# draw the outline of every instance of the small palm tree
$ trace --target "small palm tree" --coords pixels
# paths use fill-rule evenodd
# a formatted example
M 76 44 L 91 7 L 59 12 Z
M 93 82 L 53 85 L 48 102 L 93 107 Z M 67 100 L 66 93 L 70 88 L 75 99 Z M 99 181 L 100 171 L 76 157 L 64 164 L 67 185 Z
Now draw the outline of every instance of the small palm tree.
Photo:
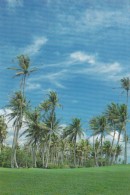
M 72 118 L 72 123 L 67 127 L 65 129 L 63 137 L 65 138 L 68 137 L 69 141 L 71 141 L 73 143 L 74 157 L 74 166 L 76 166 L 76 142 L 79 137 L 80 139 L 83 134 L 83 130 L 81 126 L 81 120 L 78 118 L 74 118 L 73 120 Z
M 101 158 L 103 155 L 103 139 L 105 136 L 108 130 L 107 125 L 107 120 L 105 116 L 103 115 L 95 117 L 94 118 L 90 120 L 90 127 L 93 131 L 93 135 L 96 136 L 96 135 L 100 135 L 100 139 L 101 151 Z
M 41 122 L 41 116 L 39 111 L 36 107 L 34 111 L 28 111 L 26 116 L 27 118 L 26 120 L 27 128 L 21 135 L 21 136 L 25 134 L 27 139 L 28 139 L 28 143 L 31 147 L 32 148 L 33 166 L 35 167 L 37 166 L 36 159 L 36 152 L 37 148 L 40 144 L 40 142 L 44 136 L 45 132 L 47 131 L 47 127 Z

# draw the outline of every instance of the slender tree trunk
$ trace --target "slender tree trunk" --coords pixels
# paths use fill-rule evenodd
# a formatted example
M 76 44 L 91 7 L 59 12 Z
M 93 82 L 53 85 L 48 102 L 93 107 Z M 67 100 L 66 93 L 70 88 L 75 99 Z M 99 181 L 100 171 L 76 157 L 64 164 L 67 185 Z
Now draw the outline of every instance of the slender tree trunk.
M 115 137 L 116 131 L 114 126 L 114 133 L 111 146 L 110 153 L 110 165 L 112 165 L 112 156 L 111 158 L 112 154 L 112 151 L 115 139 Z
M 76 140 L 75 138 L 74 145 L 74 165 L 76 168 Z
M 18 125 L 17 125 L 14 130 L 14 134 L 12 148 L 11 161 L 11 168 L 16 168 L 14 167 L 18 168 L 18 166 L 16 158 L 16 153 L 18 140 L 18 136 L 19 130 Z
M 51 139 L 51 135 L 50 133 L 48 146 L 47 150 L 46 161 L 45 168 L 48 168 L 48 165 L 50 152 Z

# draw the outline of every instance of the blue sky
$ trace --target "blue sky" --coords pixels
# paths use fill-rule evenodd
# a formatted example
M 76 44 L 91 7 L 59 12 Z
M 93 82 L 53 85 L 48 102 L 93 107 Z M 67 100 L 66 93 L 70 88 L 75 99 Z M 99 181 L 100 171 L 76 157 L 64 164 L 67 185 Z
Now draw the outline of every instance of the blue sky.
M 130 75 L 130 0 L 82 0 L 78 1 L 72 0 L 38 0 L 0 0 L 0 70 L 1 74 L 0 81 L 1 94 L 0 103 L 1 108 L 7 104 L 10 96 L 13 92 L 19 88 L 19 79 L 12 79 L 14 73 L 6 68 L 17 65 L 16 55 L 27 54 L 31 60 L 31 65 L 37 67 L 39 70 L 31 75 L 27 80 L 26 92 L 27 96 L 31 101 L 33 106 L 37 106 L 42 101 L 49 90 L 55 90 L 59 96 L 60 102 L 63 106 L 63 110 L 58 110 L 58 116 L 63 124 L 69 123 L 73 117 L 78 117 L 82 119 L 82 124 L 88 129 L 88 120 L 92 117 L 102 113 L 105 109 L 107 104 L 113 101 L 119 103 L 125 102 L 125 95 L 121 95 L 122 90 L 118 88 L 120 85 L 120 78 Z M 115 91 L 113 87 L 117 88 Z

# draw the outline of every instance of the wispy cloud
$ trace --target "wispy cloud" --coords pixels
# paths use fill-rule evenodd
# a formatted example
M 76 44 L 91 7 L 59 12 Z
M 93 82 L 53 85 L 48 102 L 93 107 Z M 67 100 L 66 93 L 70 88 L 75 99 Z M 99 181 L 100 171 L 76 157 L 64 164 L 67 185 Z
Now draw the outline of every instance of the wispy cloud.
M 34 39 L 33 43 L 32 43 L 25 48 L 23 52 L 25 54 L 29 55 L 29 56 L 37 54 L 39 52 L 43 45 L 45 45 L 48 40 L 46 37 L 38 37 Z
M 83 69 L 83 73 L 86 74 L 86 73 L 91 74 L 101 74 L 103 75 L 104 73 L 104 77 L 107 73 L 107 75 L 111 74 L 113 75 L 117 75 L 117 74 L 122 72 L 123 68 L 118 62 L 110 63 L 112 64 L 106 63 L 106 64 L 101 62 L 97 62 L 94 66 L 91 66 Z M 80 70 L 77 72 L 81 73 L 82 69 L 80 72 Z
M 89 54 L 79 51 L 75 52 L 70 54 L 70 58 L 74 60 L 74 61 L 85 62 L 92 64 L 96 63 L 95 62 L 95 56 L 91 55 L 87 55 Z
M 9 8 L 14 8 L 18 6 L 22 6 L 23 4 L 23 0 L 6 0 L 7 3 Z
M 30 91 L 38 89 L 42 88 L 40 87 L 42 86 L 38 83 L 32 83 L 28 82 L 27 85 L 26 90 Z
M 129 9 L 127 13 L 125 8 L 123 11 L 123 9 L 113 10 L 115 11 L 108 9 L 107 10 L 105 9 L 89 8 L 82 12 L 82 13 L 78 10 L 75 15 L 69 14 L 67 15 L 63 13 L 63 14 L 60 13 L 58 17 L 59 17 L 59 22 L 60 22 L 59 26 L 60 30 L 59 31 L 60 33 L 64 33 L 68 32 L 71 33 L 92 32 L 99 29 L 99 30 L 112 27 L 117 27 L 124 28 L 125 25 L 130 26 L 130 19 L 129 21 L 130 14 Z
M 57 72 L 52 73 L 48 73 L 48 74 L 33 78 L 29 79 L 29 82 L 43 81 L 44 79 L 45 83 L 47 81 L 59 88 L 66 88 L 62 83 L 61 85 L 61 81 L 65 79 L 67 75 L 67 72 L 69 72 L 65 69 Z
M 114 81 L 119 78 L 117 77 L 121 77 L 123 76 L 125 71 L 123 67 L 120 63 L 116 62 L 111 63 L 105 62 L 107 63 L 99 61 L 96 57 L 96 55 L 88 55 L 88 54 L 84 52 L 78 51 L 79 52 L 75 52 L 71 54 L 70 55 L 70 59 L 74 58 L 76 62 L 82 63 L 82 66 L 80 66 L 74 70 L 74 73 L 84 75 L 82 74 L 90 75 L 94 75 L 96 79 L 96 77 L 97 77 L 103 80 L 112 80 Z

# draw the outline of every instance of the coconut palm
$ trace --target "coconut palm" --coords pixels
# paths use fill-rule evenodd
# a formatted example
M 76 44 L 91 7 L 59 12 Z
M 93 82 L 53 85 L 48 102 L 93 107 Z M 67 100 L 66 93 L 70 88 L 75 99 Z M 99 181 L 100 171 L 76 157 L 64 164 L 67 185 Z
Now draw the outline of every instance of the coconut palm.
M 49 155 L 51 143 L 51 139 L 53 134 L 55 133 L 56 127 L 56 115 L 55 113 L 56 107 L 60 107 L 61 105 L 60 106 L 59 101 L 57 93 L 53 91 L 50 91 L 48 95 L 46 96 L 48 97 L 46 101 L 45 99 L 45 102 L 41 104 L 41 107 L 45 112 L 44 116 L 43 114 L 43 119 L 48 128 L 50 129 L 49 134 L 48 146 L 48 150 L 46 160 L 46 167 L 45 165 L 46 169 L 48 167 Z
M 11 162 L 11 166 L 12 168 L 17 167 L 18 169 L 18 166 L 16 158 L 16 151 L 18 144 L 18 142 L 19 132 L 23 124 L 23 118 L 27 108 L 28 108 L 28 105 L 25 98 L 23 96 L 21 92 L 22 91 L 17 91 L 19 92 L 15 92 L 10 100 L 9 105 L 6 107 L 9 108 L 11 112 L 8 114 L 7 115 L 8 119 L 8 123 L 9 121 L 13 121 L 14 134 L 12 146 L 12 151 Z
M 101 151 L 101 158 L 103 154 L 103 139 L 105 136 L 108 130 L 107 127 L 107 120 L 105 116 L 103 115 L 102 115 L 100 116 L 95 117 L 90 120 L 90 127 L 93 131 L 93 135 L 95 136 L 100 135 L 100 139 Z
M 125 104 L 121 104 L 120 106 L 119 104 L 119 119 L 118 128 L 119 132 L 117 146 L 119 145 L 120 137 L 121 133 L 124 132 L 125 136 L 125 147 L 124 160 L 125 165 L 127 162 L 127 142 L 126 138 L 127 138 L 126 134 L 126 130 L 127 116 L 128 118 L 127 113 L 127 106 Z
M 105 115 L 107 118 L 108 123 L 110 127 L 111 131 L 113 134 L 112 142 L 111 144 L 110 155 L 111 157 L 112 152 L 115 139 L 115 137 L 117 130 L 117 126 L 119 122 L 119 105 L 114 103 L 111 103 L 111 104 L 107 106 L 107 108 L 105 112 Z M 111 158 L 110 164 L 112 163 L 112 159 Z
M 74 166 L 76 166 L 76 142 L 79 137 L 80 139 L 83 134 L 83 130 L 81 124 L 81 120 L 78 118 L 74 118 L 73 120 L 72 118 L 72 123 L 67 127 L 65 129 L 63 137 L 65 138 L 68 137 L 69 141 L 71 141 L 73 143 L 74 159 Z
M 18 66 L 20 67 L 16 68 L 18 67 L 12 67 L 7 69 L 15 70 L 16 72 L 15 76 L 13 77 L 17 77 L 22 76 L 21 83 L 21 89 L 24 97 L 25 85 L 27 76 L 28 76 L 33 72 L 37 70 L 36 68 L 31 68 L 30 70 L 30 59 L 29 57 L 24 55 L 21 55 L 17 57 L 18 61 Z
M 128 100 L 130 88 L 130 78 L 128 77 L 123 77 L 125 78 L 121 79 L 121 86 L 126 92 L 126 99 L 127 111 L 128 113 Z M 124 163 L 127 164 L 127 130 L 125 126 L 124 136 L 125 140 L 125 148 L 124 159 Z
M 3 115 L 0 115 L 0 153 L 1 153 L 3 145 L 4 140 L 6 139 L 7 131 L 7 124 L 5 123 L 5 119 Z
M 107 164 L 108 166 L 111 159 L 113 146 L 112 148 L 111 143 L 110 141 L 105 141 L 103 144 L 103 153 L 105 154 L 106 164 L 106 166 Z
M 26 122 L 27 126 L 27 129 L 20 135 L 23 136 L 21 135 L 26 135 L 27 140 L 29 145 L 30 145 L 32 149 L 32 153 L 33 165 L 34 167 L 38 166 L 36 164 L 36 152 L 38 145 L 39 147 L 40 142 L 44 136 L 44 135 L 47 130 L 47 126 L 46 128 L 45 124 L 41 123 L 41 116 L 39 111 L 36 107 L 34 111 L 29 111 L 26 116 L 27 116 Z

